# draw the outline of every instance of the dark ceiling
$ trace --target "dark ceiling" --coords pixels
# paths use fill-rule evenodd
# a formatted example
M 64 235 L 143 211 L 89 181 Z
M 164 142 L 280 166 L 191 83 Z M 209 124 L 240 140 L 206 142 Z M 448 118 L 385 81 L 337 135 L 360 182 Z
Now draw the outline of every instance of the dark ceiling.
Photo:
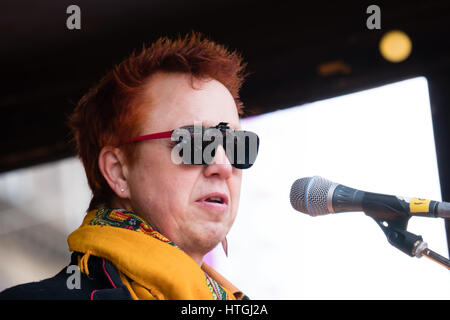
M 249 115 L 261 113 L 343 94 L 418 75 L 425 75 L 429 79 L 443 194 L 450 198 L 449 173 L 445 167 L 449 157 L 447 151 L 450 54 L 450 6 L 448 1 L 307 1 L 183 1 L 179 0 L 127 1 L 110 0 L 82 1 L 44 1 L 19 0 L 2 2 L 0 13 L 2 92 L 0 99 L 3 138 L 0 159 L 0 172 L 62 158 L 74 154 L 66 124 L 66 118 L 81 95 L 108 70 L 137 48 L 162 36 L 173 36 L 195 30 L 242 53 L 248 64 L 251 75 L 243 87 L 241 96 Z M 405 62 L 394 64 L 384 60 L 378 52 L 378 43 L 382 34 L 392 29 L 402 29 L 412 38 L 413 53 Z M 81 8 L 81 30 L 68 30 L 66 26 L 67 6 L 75 4 Z M 366 27 L 367 7 L 376 3 L 381 9 L 381 30 L 370 30 Z M 328 73 L 319 72 L 327 67 Z

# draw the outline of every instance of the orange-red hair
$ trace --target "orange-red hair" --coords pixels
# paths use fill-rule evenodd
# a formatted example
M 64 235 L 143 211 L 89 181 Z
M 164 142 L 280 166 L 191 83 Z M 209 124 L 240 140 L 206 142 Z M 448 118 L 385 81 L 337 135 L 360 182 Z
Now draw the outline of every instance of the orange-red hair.
M 139 133 L 141 114 L 145 111 L 138 103 L 143 96 L 145 86 L 153 74 L 159 71 L 170 72 L 180 72 L 189 74 L 196 78 L 212 78 L 220 82 L 230 91 L 236 102 L 238 113 L 243 115 L 243 106 L 239 98 L 239 91 L 245 77 L 244 70 L 245 66 L 240 55 L 234 51 L 230 51 L 225 47 L 205 38 L 200 34 L 194 32 L 182 38 L 172 39 L 162 37 L 148 47 L 144 46 L 139 53 L 134 52 L 109 72 L 81 98 L 69 119 L 69 125 L 72 130 L 77 147 L 79 156 L 84 166 L 88 182 L 93 194 L 89 209 L 108 205 L 113 193 L 100 171 L 98 164 L 99 153 L 104 146 L 111 145 L 116 145 L 131 138 Z M 133 160 L 133 144 L 124 147 L 124 151 L 129 161 Z

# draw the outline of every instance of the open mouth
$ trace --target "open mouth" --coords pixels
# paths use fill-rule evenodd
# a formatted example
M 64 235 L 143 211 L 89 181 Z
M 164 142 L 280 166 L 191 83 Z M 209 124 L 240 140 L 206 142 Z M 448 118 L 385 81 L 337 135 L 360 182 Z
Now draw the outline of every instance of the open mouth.
M 228 197 L 225 195 L 217 193 L 213 193 L 215 194 L 210 194 L 205 196 L 195 202 L 201 202 L 213 204 L 218 204 L 227 205 L 228 203 Z
M 216 196 L 212 196 L 214 197 L 209 197 L 203 201 L 215 203 L 218 203 L 223 204 L 224 203 L 224 199 L 220 197 Z

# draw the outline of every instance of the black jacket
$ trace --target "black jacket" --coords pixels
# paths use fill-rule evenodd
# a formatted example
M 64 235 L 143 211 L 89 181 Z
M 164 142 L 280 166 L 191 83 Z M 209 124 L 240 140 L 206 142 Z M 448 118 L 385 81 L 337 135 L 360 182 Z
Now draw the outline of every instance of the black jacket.
M 0 292 L 0 300 L 131 300 L 131 296 L 127 288 L 121 281 L 118 271 L 108 260 L 91 255 L 88 261 L 89 277 L 80 272 L 77 266 L 78 257 L 80 253 L 74 252 L 71 257 L 70 265 L 64 268 L 56 276 L 37 282 L 33 282 L 19 285 L 12 287 Z

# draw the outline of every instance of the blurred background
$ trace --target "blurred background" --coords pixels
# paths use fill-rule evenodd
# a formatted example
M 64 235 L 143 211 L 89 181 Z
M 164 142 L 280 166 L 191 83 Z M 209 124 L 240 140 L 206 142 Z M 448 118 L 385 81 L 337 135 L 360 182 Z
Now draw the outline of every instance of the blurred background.
M 289 187 L 294 180 L 303 176 L 319 175 L 362 190 L 450 201 L 449 141 L 450 127 L 450 4 L 446 1 L 316 1 L 309 3 L 294 1 L 156 1 L 33 1 L 3 1 L 0 5 L 0 59 L 2 78 L 0 105 L 3 138 L 0 143 L 0 290 L 13 285 L 52 276 L 68 263 L 67 235 L 80 225 L 91 196 L 66 124 L 67 118 L 82 95 L 110 69 L 134 50 L 163 36 L 175 36 L 195 30 L 242 53 L 251 73 L 240 92 L 246 108 L 245 127 L 254 129 L 262 136 L 261 154 L 252 173 L 244 174 L 240 213 L 230 236 L 230 257 L 226 260 L 219 251 L 210 253 L 209 261 L 253 298 L 281 299 L 336 298 L 450 298 L 448 271 L 428 260 L 411 258 L 390 246 L 378 226 L 366 216 L 325 217 L 315 220 L 300 216 L 289 205 Z M 415 232 L 422 235 L 432 249 L 448 257 L 450 221 L 427 219 L 433 222 L 411 222 Z M 434 275 L 433 281 L 417 295 L 412 294 L 417 283 L 408 283 L 421 272 Z M 68 7 L 74 4 L 80 8 L 80 29 L 67 29 Z M 277 149 L 280 139 L 298 144 L 297 150 Z M 382 290 L 383 280 L 394 284 L 395 290 Z M 286 274 L 285 280 L 279 278 L 281 263 Z M 388 252 L 386 256 L 373 256 L 377 251 Z M 273 212 L 278 204 L 281 214 Z

